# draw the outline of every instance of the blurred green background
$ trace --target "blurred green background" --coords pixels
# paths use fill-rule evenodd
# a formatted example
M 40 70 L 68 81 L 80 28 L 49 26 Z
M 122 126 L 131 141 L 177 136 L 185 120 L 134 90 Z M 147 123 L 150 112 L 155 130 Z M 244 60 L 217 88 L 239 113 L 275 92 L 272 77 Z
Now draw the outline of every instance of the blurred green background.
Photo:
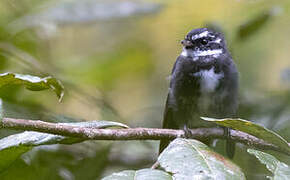
M 171 0 L 167 1 L 107 0 L 65 0 L 59 1 L 49 0 L 45 1 L 27 0 L 0 0 L 0 73 L 11 72 L 44 76 L 48 74 L 62 80 L 66 91 L 63 101 L 59 103 L 52 92 L 31 92 L 17 86 L 0 88 L 0 97 L 4 99 L 5 113 L 7 117 L 38 119 L 49 121 L 104 120 L 119 121 L 134 127 L 160 127 L 169 83 L 168 77 L 176 58 L 181 51 L 180 41 L 191 29 L 209 26 L 220 30 L 225 34 L 229 48 L 240 72 L 240 102 L 239 117 L 257 122 L 277 132 L 289 141 L 290 134 L 290 55 L 290 0 L 225 0 L 221 1 L 211 0 Z M 0 174 L 1 179 L 96 179 L 120 170 L 150 167 L 157 156 L 158 142 L 131 142 L 88 142 L 72 145 L 44 146 L 25 154 L 6 171 Z M 246 153 L 244 146 L 239 145 L 234 161 L 243 169 L 249 179 L 263 179 L 268 172 L 252 157 Z M 279 160 L 290 163 L 289 158 L 275 153 Z M 1 131 L 0 135 L 3 137 L 16 131 Z

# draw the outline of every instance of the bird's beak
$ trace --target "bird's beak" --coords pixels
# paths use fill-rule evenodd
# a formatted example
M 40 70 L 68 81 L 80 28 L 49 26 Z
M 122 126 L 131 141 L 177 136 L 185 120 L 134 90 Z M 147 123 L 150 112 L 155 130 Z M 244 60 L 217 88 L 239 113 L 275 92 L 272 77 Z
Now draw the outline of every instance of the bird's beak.
M 192 42 L 188 40 L 182 40 L 181 43 L 184 47 L 189 47 L 193 46 Z

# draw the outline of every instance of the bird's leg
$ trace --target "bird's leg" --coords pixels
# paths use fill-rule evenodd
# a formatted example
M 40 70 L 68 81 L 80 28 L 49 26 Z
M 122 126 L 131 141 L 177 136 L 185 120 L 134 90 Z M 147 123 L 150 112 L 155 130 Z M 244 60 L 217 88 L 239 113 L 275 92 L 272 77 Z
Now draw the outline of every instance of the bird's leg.
M 227 127 L 223 127 L 224 131 L 224 137 L 227 139 L 231 139 L 230 136 L 231 138 L 230 130 L 231 129 Z
M 188 126 L 186 125 L 184 125 L 183 128 L 185 134 L 185 138 L 191 138 L 192 137 L 192 133 Z
M 227 155 L 231 160 L 234 156 L 235 150 L 235 143 L 231 138 L 230 130 L 232 129 L 225 127 L 224 128 L 224 135 L 227 140 L 226 143 L 226 151 Z

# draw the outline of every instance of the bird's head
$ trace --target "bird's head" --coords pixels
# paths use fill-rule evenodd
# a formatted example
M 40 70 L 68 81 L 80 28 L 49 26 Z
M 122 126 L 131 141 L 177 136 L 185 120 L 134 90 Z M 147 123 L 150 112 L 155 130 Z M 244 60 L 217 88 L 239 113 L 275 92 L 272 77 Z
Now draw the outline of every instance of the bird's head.
M 210 56 L 214 57 L 218 57 L 222 54 L 227 52 L 226 45 L 224 38 L 222 34 L 206 28 L 202 28 L 198 29 L 195 29 L 191 31 L 186 35 L 185 39 L 180 42 L 183 46 L 183 50 L 181 54 L 183 56 L 188 57 L 192 57 L 194 61 L 200 57 L 206 57 Z

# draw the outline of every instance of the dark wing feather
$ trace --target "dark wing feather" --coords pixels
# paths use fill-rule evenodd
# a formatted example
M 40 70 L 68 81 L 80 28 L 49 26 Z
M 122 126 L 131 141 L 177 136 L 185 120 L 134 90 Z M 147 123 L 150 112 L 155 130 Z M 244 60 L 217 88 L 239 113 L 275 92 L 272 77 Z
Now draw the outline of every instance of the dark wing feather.
M 164 114 L 164 116 L 162 128 L 169 129 L 175 129 L 178 127 L 174 127 L 173 114 L 173 109 L 171 107 L 170 108 L 168 103 L 169 99 L 169 94 L 167 97 L 165 109 Z M 160 141 L 159 150 L 159 154 L 167 147 L 170 142 L 169 140 L 162 140 Z
M 163 118 L 163 123 L 162 128 L 169 129 L 175 129 L 177 128 L 173 120 L 173 110 L 171 106 L 169 104 L 170 96 L 169 92 L 168 94 L 165 107 Z M 162 140 L 160 141 L 159 150 L 159 154 L 167 147 L 170 142 L 169 140 Z M 177 60 L 178 62 L 179 56 L 174 64 L 171 74 L 171 77 L 174 72 L 176 68 Z M 170 89 L 172 85 L 172 82 L 170 82 Z

